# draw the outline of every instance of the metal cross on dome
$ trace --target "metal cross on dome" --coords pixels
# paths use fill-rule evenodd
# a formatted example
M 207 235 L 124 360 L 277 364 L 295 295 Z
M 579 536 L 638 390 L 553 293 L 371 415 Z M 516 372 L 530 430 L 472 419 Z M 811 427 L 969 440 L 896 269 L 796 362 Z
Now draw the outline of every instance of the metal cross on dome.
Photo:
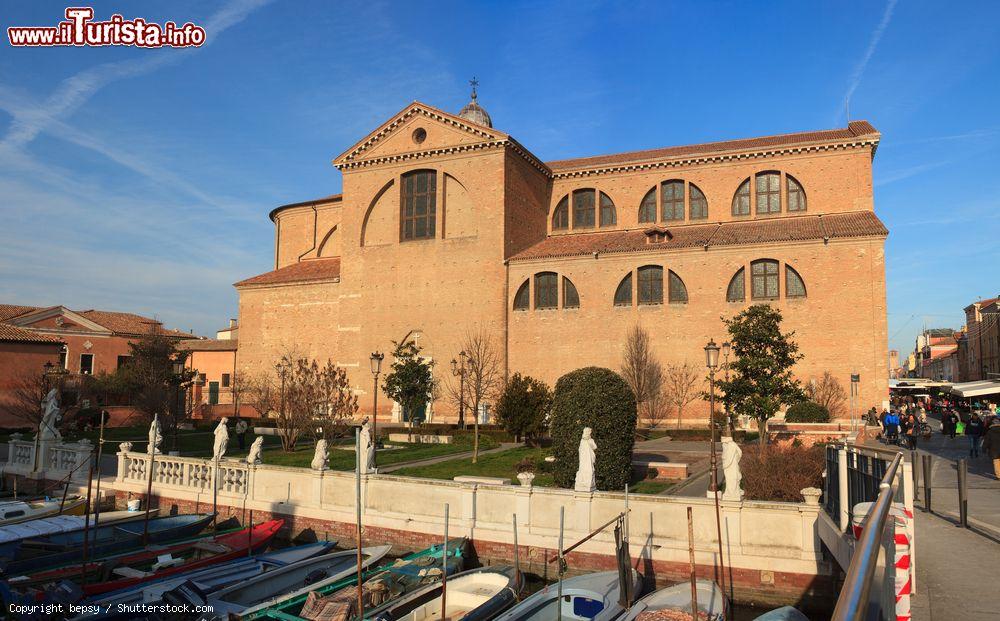
M 477 99 L 477 89 L 479 82 L 475 76 L 468 82 L 472 87 L 472 96 L 471 94 L 472 99 Z

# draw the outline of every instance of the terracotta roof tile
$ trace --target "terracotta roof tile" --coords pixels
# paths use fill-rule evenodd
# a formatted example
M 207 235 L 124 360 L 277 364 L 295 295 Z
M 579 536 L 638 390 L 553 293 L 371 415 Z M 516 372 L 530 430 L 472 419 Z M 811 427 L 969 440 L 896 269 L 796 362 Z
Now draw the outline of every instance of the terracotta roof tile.
M 35 343 L 50 343 L 55 344 L 63 342 L 59 338 L 34 332 L 34 331 L 22 329 L 8 324 L 0 323 L 0 341 L 12 342 Z
M 305 260 L 237 282 L 233 286 L 238 287 L 260 285 L 283 284 L 289 283 L 339 279 L 341 262 L 340 257 Z
M 130 313 L 90 309 L 81 311 L 72 311 L 100 325 L 117 334 L 128 336 L 134 336 L 148 333 L 150 323 L 158 323 L 154 319 Z M 42 310 L 49 307 L 41 307 L 17 305 L 0 304 L 0 322 L 9 321 L 27 313 Z M 168 329 L 163 329 L 163 334 L 174 337 L 192 337 L 189 333 Z
M 786 147 L 816 143 L 852 141 L 860 137 L 878 139 L 880 134 L 868 121 L 852 121 L 847 128 L 843 128 L 778 135 L 645 150 L 546 162 L 547 166 L 555 173 L 572 169 L 596 167 L 671 158 L 706 155 L 714 153 Z
M 31 311 L 38 310 L 38 307 L 20 305 L 4 304 L 0 304 L 0 321 L 6 321 Z
M 178 350 L 185 351 L 237 351 L 238 347 L 238 341 L 234 339 L 188 339 L 190 340 L 178 341 L 177 346 Z
M 796 216 L 755 220 L 678 226 L 669 228 L 670 238 L 660 243 L 647 242 L 646 229 L 559 235 L 553 235 L 512 257 L 511 261 L 585 255 L 597 252 L 601 254 L 675 249 L 692 247 L 742 245 L 791 241 L 800 241 L 887 235 L 888 231 L 872 211 L 808 216 Z

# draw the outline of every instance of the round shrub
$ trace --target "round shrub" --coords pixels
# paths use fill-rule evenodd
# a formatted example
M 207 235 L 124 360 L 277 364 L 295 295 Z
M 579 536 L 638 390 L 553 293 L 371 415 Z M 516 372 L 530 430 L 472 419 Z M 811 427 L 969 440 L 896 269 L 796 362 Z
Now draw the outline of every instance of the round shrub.
M 623 490 L 630 479 L 632 469 L 631 462 L 637 418 L 636 399 L 628 384 L 616 373 L 606 368 L 586 367 L 571 372 L 561 377 L 556 384 L 551 415 L 551 431 L 555 461 L 553 471 L 556 484 L 567 489 L 573 487 L 578 463 L 578 449 L 583 429 L 589 426 L 597 446 L 595 471 L 597 488 L 601 490 Z
M 802 401 L 789 407 L 785 416 L 785 421 L 792 423 L 824 423 L 829 422 L 831 418 L 828 409 L 824 406 L 811 401 Z

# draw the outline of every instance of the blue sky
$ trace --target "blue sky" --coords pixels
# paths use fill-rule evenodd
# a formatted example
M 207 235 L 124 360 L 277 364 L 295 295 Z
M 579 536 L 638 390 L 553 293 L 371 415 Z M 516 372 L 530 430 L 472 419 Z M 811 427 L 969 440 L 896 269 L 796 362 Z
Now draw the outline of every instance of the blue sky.
M 98 20 L 118 10 L 127 18 L 199 23 L 207 29 L 208 44 L 199 49 L 73 48 L 14 48 L 0 42 L 0 302 L 125 310 L 158 316 L 170 326 L 210 335 L 236 313 L 237 298 L 231 282 L 271 269 L 273 231 L 266 213 L 277 205 L 338 192 L 341 180 L 329 160 L 414 99 L 456 112 L 467 100 L 470 76 L 481 80 L 480 100 L 500 127 L 545 160 L 750 136 L 844 126 L 847 97 L 852 118 L 868 118 L 884 135 L 875 162 L 876 211 L 890 229 L 887 262 L 890 345 L 907 351 L 922 325 L 959 327 L 965 304 L 1000 292 L 997 257 L 1000 223 L 1000 2 L 963 3 L 959 9 L 928 1 L 870 2 L 308 2 L 235 0 L 227 2 L 95 3 Z M 4 4 L 3 25 L 55 25 L 67 4 L 35 1 Z

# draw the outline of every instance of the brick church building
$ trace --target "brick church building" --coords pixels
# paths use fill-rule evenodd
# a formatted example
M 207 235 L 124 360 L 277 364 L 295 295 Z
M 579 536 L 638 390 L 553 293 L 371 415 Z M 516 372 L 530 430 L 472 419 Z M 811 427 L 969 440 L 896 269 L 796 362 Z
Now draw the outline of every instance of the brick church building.
M 874 213 L 871 164 L 881 136 L 869 122 L 855 121 L 843 128 L 543 162 L 511 136 L 496 129 L 474 96 L 457 116 L 415 101 L 332 161 L 343 176 L 343 194 L 281 206 L 269 214 L 275 226 L 274 270 L 239 282 L 240 369 L 270 372 L 284 351 L 335 363 L 347 370 L 363 410 L 371 410 L 370 352 L 391 350 L 391 341 L 413 337 L 434 364 L 435 378 L 452 383 L 451 363 L 469 330 L 487 329 L 494 335 L 507 371 L 531 375 L 552 384 L 564 373 L 588 365 L 620 368 L 625 333 L 636 323 L 646 327 L 662 364 L 690 362 L 703 371 L 705 342 L 727 340 L 723 320 L 751 304 L 767 303 L 780 308 L 805 357 L 795 369 L 803 382 L 832 371 L 847 390 L 852 372 L 860 375 L 860 408 L 881 405 L 888 392 L 884 244 L 888 231 Z M 440 396 L 428 407 L 430 420 L 455 420 L 456 408 Z M 380 394 L 379 420 L 400 420 L 399 408 Z M 692 419 L 706 420 L 707 408 L 699 399 L 686 410 Z

